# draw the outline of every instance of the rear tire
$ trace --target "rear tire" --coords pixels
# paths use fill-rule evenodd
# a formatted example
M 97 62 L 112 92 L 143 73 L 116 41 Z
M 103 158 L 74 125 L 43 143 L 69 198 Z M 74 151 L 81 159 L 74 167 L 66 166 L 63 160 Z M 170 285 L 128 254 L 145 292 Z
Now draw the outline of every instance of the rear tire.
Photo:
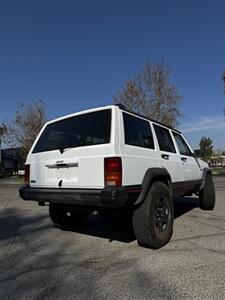
M 173 232 L 174 208 L 173 201 L 168 188 L 164 183 L 160 182 L 154 182 L 151 187 L 143 203 L 134 211 L 133 216 L 133 226 L 136 237 L 139 245 L 150 248 L 157 249 L 167 244 L 171 237 Z
M 102 219 L 107 220 L 112 218 L 115 212 L 112 210 L 107 209 L 103 210 L 98 210 L 98 214 Z
M 211 174 L 207 174 L 206 177 L 204 187 L 199 193 L 199 205 L 202 210 L 213 210 L 213 209 L 215 205 L 215 189 Z
M 77 227 L 83 227 L 88 217 L 90 212 L 88 211 L 82 211 L 78 210 L 75 208 L 68 207 L 57 204 L 50 203 L 49 206 L 49 214 L 52 221 L 56 226 L 61 228 L 68 229 L 69 229 Z

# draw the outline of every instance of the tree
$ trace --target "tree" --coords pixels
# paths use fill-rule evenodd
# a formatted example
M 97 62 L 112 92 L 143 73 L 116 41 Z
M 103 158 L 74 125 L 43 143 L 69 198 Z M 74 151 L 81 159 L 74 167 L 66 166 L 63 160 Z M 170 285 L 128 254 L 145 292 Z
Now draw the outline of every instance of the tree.
M 205 137 L 202 137 L 200 143 L 199 142 L 200 152 L 200 157 L 207 162 L 207 160 L 208 162 L 213 153 L 213 141 L 212 139 L 208 137 L 209 138 Z
M 11 147 L 21 147 L 21 154 L 22 158 L 26 158 L 27 155 L 36 137 L 47 119 L 46 114 L 46 109 L 44 104 L 42 100 L 40 100 L 33 103 L 34 104 L 27 105 L 23 103 L 18 105 L 15 115 L 14 119 L 10 122 L 6 120 L 6 121 L 2 123 L 1 128 L 4 128 L 3 142 L 7 145 Z
M 4 135 L 6 134 L 7 130 L 6 126 L 4 124 L 0 124 L 0 151 L 1 149 L 1 142 L 3 138 Z
M 3 124 L 1 124 L 0 127 L 0 139 L 4 136 L 7 130 L 6 126 Z
M 222 79 L 224 83 L 224 94 L 225 92 L 225 68 L 223 71 Z M 223 112 L 225 116 L 225 107 L 223 111 Z
M 2 164 L 2 154 L 1 150 L 2 144 L 2 139 L 5 134 L 7 130 L 5 126 L 3 125 L 4 124 L 0 125 L 0 172 L 1 174 Z
M 178 125 L 178 120 L 181 116 L 180 105 L 182 98 L 177 92 L 176 86 L 172 84 L 169 79 L 171 71 L 164 61 L 157 64 L 153 64 L 148 59 L 145 63 L 140 73 L 134 76 L 134 78 L 126 81 L 122 89 L 116 93 L 113 99 L 115 103 L 123 103 L 127 108 L 139 113 L 168 125 L 174 126 Z

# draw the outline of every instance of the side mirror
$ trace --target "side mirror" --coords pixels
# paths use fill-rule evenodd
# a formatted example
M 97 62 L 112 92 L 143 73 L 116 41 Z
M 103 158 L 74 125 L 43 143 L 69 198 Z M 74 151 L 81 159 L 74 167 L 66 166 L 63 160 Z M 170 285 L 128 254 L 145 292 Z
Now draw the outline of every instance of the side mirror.
M 200 149 L 195 149 L 194 151 L 194 155 L 197 157 L 200 157 Z

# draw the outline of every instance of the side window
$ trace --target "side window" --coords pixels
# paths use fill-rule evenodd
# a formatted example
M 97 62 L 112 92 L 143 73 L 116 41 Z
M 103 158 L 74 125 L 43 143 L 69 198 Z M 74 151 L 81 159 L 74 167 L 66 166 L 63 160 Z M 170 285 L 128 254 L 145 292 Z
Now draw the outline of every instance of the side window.
M 173 132 L 173 135 L 176 141 L 178 148 L 180 152 L 180 154 L 184 155 L 188 155 L 190 156 L 192 154 L 188 146 L 182 137 L 182 136 L 175 132 Z
M 164 128 L 155 124 L 154 125 L 155 132 L 158 140 L 160 150 L 163 151 L 169 152 L 176 153 L 175 147 L 173 143 L 172 138 L 168 129 Z
M 133 116 L 123 112 L 124 131 L 125 137 L 125 144 L 141 147 L 152 149 L 154 149 L 154 143 L 152 133 L 149 122 L 139 118 Z

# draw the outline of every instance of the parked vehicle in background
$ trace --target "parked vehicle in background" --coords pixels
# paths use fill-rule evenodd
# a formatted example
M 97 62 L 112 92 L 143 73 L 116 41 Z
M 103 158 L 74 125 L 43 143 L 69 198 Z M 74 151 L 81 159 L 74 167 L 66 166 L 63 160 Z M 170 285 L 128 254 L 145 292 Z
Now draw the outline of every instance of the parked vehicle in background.
M 20 196 L 25 200 L 31 200 L 38 201 L 41 206 L 49 202 L 49 211 L 52 222 L 61 227 L 83 226 L 92 210 L 98 210 L 101 216 L 116 209 L 121 208 L 133 209 L 133 227 L 139 245 L 152 248 L 160 248 L 170 240 L 173 231 L 174 211 L 174 205 L 173 196 L 185 196 L 194 193 L 198 195 L 201 209 L 212 210 L 215 204 L 215 192 L 210 170 L 206 163 L 195 157 L 191 148 L 179 131 L 129 111 L 123 105 L 110 105 L 73 114 L 48 122 L 42 129 L 30 151 L 26 161 L 25 170 L 25 179 L 26 185 L 20 189 Z
M 18 175 L 19 177 L 23 177 L 25 175 L 25 171 L 21 169 L 22 170 L 18 170 Z

